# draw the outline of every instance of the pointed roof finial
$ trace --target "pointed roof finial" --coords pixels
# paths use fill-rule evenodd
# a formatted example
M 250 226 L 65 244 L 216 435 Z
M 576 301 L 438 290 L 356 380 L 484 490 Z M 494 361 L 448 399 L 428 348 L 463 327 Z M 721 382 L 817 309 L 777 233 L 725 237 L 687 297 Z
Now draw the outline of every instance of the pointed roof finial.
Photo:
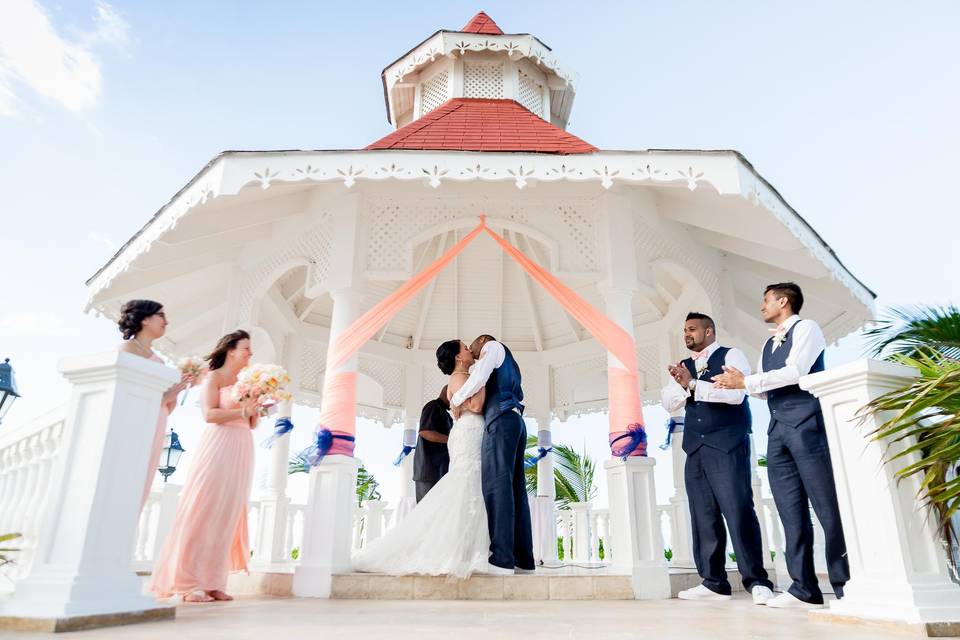
M 499 27 L 484 11 L 479 11 L 460 31 L 462 32 L 489 35 L 503 35 L 503 31 Z

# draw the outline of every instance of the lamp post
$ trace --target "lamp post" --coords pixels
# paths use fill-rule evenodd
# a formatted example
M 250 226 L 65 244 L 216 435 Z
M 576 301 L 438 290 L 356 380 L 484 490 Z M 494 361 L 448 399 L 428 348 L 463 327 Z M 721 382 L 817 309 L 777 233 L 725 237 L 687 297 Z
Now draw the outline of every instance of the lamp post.
M 164 476 L 164 483 L 166 483 L 170 475 L 174 473 L 179 462 L 181 455 L 185 452 L 180 443 L 178 436 L 172 428 L 166 437 L 165 445 L 161 452 L 161 457 L 158 467 L 158 471 Z
M 12 406 L 16 398 L 21 396 L 18 392 L 13 369 L 9 362 L 9 358 L 5 358 L 3 364 L 0 364 L 0 424 Z

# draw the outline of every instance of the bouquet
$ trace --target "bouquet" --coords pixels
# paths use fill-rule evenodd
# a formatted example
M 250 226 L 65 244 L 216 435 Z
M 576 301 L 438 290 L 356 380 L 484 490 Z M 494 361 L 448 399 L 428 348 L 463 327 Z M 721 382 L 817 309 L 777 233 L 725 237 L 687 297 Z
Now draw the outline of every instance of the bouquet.
M 239 372 L 237 380 L 232 389 L 232 397 L 235 402 L 241 403 L 253 400 L 259 401 L 261 415 L 267 415 L 269 409 L 280 402 L 292 400 L 292 395 L 285 388 L 291 381 L 286 371 L 280 365 L 256 364 L 244 368 Z
M 191 386 L 195 385 L 208 369 L 208 364 L 203 358 L 196 356 L 183 357 L 178 361 L 177 366 L 183 375 L 191 379 Z M 180 403 L 181 405 L 184 403 L 189 392 L 189 390 L 183 396 Z

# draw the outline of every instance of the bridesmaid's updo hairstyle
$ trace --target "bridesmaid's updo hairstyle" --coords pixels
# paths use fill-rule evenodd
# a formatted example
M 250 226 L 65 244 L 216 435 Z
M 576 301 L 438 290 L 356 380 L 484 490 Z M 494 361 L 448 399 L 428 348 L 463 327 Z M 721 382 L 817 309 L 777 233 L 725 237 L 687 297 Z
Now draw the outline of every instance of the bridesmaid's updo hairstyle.
M 244 330 L 237 330 L 227 334 L 220 339 L 212 352 L 204 358 L 209 362 L 209 368 L 213 370 L 221 368 L 225 363 L 228 352 L 236 347 L 241 340 L 250 339 L 249 333 Z
M 118 322 L 118 327 L 123 336 L 123 340 L 128 340 L 134 337 L 142 328 L 143 320 L 160 312 L 164 306 L 160 303 L 152 300 L 140 299 L 130 300 L 123 304 Z
M 436 351 L 437 363 L 439 368 L 443 374 L 448 375 L 452 374 L 456 366 L 456 356 L 460 353 L 461 345 L 460 340 L 455 339 L 444 342 L 440 345 Z

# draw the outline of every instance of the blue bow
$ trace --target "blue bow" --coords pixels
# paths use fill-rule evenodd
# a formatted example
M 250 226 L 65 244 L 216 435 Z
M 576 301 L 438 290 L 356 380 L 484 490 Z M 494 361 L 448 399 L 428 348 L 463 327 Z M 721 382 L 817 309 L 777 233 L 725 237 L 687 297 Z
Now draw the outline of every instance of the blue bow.
M 404 445 L 401 452 L 394 462 L 394 466 L 400 466 L 405 457 L 407 456 L 416 449 L 416 446 Z
M 340 439 L 352 442 L 355 441 L 355 437 L 346 435 L 334 434 L 328 429 L 324 428 L 320 428 L 315 435 L 315 440 L 314 444 L 306 448 L 299 454 L 309 466 L 317 466 L 331 449 L 334 439 Z
M 553 449 L 553 447 L 544 448 L 539 446 L 537 455 L 529 458 L 525 461 L 524 466 L 526 468 L 530 468 L 537 465 L 539 461 L 546 457 Z
M 281 417 L 276 420 L 273 434 L 264 440 L 261 444 L 261 446 L 268 449 L 272 447 L 274 442 L 279 438 L 293 430 L 294 426 L 289 417 Z
M 614 439 L 610 444 L 612 454 L 620 457 L 623 462 L 642 444 L 646 444 L 647 440 L 646 433 L 641 423 L 637 423 L 629 425 L 626 433 Z M 619 451 L 614 448 L 614 444 L 619 441 L 625 439 L 629 439 L 628 443 L 622 447 Z
M 676 418 L 672 417 L 667 421 L 667 434 L 665 443 L 658 446 L 662 450 L 668 450 L 671 446 L 672 440 L 672 436 L 678 426 L 684 426 L 684 419 L 681 417 Z

